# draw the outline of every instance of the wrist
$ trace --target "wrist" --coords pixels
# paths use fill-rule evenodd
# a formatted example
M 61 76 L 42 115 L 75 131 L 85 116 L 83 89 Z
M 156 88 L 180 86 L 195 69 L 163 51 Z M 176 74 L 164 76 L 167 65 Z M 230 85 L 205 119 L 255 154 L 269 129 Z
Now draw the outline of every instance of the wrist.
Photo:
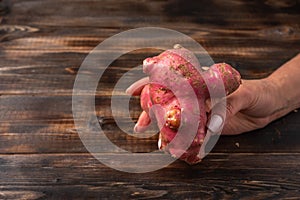
M 293 108 L 291 101 L 288 96 L 287 92 L 283 87 L 284 83 L 281 81 L 283 81 L 282 76 L 279 80 L 278 78 L 271 75 L 271 76 L 268 77 L 263 79 L 264 84 L 270 96 L 270 103 L 273 102 L 273 110 L 270 115 L 270 122 L 281 117 L 285 115 L 295 108 Z

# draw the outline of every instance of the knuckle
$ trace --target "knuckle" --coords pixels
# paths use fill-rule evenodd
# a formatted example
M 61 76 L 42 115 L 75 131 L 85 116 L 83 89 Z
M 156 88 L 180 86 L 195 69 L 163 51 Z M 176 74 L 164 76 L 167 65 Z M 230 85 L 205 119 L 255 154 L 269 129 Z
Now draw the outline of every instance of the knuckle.
M 234 110 L 234 106 L 229 100 L 226 105 L 226 111 L 229 116 L 233 116 L 235 114 Z

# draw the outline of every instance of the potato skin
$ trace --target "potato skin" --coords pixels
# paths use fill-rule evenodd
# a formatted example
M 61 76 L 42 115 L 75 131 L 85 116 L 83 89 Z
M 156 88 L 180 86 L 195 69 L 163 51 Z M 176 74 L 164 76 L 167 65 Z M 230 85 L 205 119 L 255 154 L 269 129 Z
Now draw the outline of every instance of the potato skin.
M 206 70 L 202 69 L 200 64 L 192 52 L 182 47 L 168 50 L 155 57 L 145 59 L 143 63 L 144 72 L 149 75 L 150 83 L 145 86 L 141 94 L 141 104 L 142 108 L 149 116 L 141 115 L 139 119 L 142 121 L 151 117 L 155 119 L 160 129 L 159 138 L 159 148 L 169 153 L 174 157 L 181 159 L 190 164 L 194 164 L 201 161 L 198 155 L 205 136 L 206 131 L 207 115 L 205 107 L 205 101 L 209 98 L 217 98 L 223 95 L 228 95 L 236 90 L 241 83 L 241 77 L 238 71 L 226 63 L 218 63 L 213 65 Z M 188 126 L 191 121 L 189 118 L 183 119 L 182 111 L 192 113 L 194 112 L 194 105 L 190 104 L 191 98 L 191 91 L 190 87 L 197 98 L 199 111 L 198 116 L 198 131 L 191 145 L 187 150 L 181 149 L 180 144 L 168 146 L 175 136 L 180 126 Z M 152 105 L 160 105 L 158 110 Z M 185 105 L 181 106 L 180 102 Z

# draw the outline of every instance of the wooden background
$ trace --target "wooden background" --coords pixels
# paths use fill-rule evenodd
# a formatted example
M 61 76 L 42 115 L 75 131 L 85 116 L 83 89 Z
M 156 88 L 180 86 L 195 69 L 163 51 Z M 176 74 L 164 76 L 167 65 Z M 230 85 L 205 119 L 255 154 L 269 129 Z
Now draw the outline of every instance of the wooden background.
M 173 29 L 188 35 L 199 42 L 209 53 L 216 62 L 223 61 L 230 63 L 238 69 L 244 78 L 260 78 L 265 77 L 285 62 L 300 52 L 300 2 L 296 0 L 273 0 L 251 1 L 231 0 L 227 1 L 155 0 L 150 1 L 66 0 L 12 0 L 0 0 L 0 199 L 177 199 L 298 199 L 300 195 L 300 112 L 295 111 L 271 124 L 263 129 L 237 136 L 222 136 L 212 152 L 200 164 L 193 166 L 177 161 L 165 168 L 145 174 L 131 174 L 117 171 L 107 167 L 94 158 L 84 147 L 74 126 L 72 114 L 72 90 L 77 71 L 87 54 L 104 39 L 129 29 L 147 26 L 155 26 Z M 129 69 L 141 63 L 144 58 L 155 53 L 150 51 L 136 51 L 123 56 L 113 63 L 104 80 L 104 93 L 96 96 L 96 108 L 98 117 L 103 120 L 106 133 L 112 141 L 124 149 L 134 152 L 148 152 L 156 149 L 156 136 L 143 140 L 127 136 L 121 132 L 111 118 L 109 110 L 110 92 L 118 78 Z M 136 119 L 140 110 L 137 99 L 131 99 L 132 117 Z

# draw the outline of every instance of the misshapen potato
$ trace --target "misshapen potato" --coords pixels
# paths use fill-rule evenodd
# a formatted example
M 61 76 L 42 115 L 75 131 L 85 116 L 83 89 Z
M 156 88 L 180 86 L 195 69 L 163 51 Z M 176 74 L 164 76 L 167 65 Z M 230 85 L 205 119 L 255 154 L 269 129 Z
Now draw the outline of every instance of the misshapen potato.
M 143 69 L 145 73 L 149 75 L 150 82 L 143 88 L 141 95 L 141 107 L 144 110 L 140 116 L 135 129 L 143 132 L 152 119 L 156 121 L 160 129 L 158 147 L 168 152 L 175 157 L 185 161 L 190 164 L 194 164 L 200 162 L 199 152 L 205 136 L 206 131 L 207 115 L 205 107 L 205 102 L 210 96 L 209 88 L 213 88 L 215 96 L 228 95 L 237 89 L 241 83 L 241 76 L 236 70 L 226 63 L 218 63 L 213 65 L 205 70 L 201 68 L 200 64 L 194 54 L 185 48 L 176 46 L 176 48 L 165 51 L 159 55 L 154 57 L 145 59 L 143 63 Z M 183 120 L 189 122 L 190 118 L 182 119 L 182 111 L 189 112 L 193 112 L 194 106 L 190 103 L 192 94 L 188 87 L 192 88 L 193 95 L 196 95 L 199 108 L 198 130 L 195 137 L 187 150 L 182 150 L 179 145 L 168 146 L 177 133 L 179 127 L 184 125 L 188 126 L 188 123 L 183 124 Z M 160 105 L 155 107 L 152 105 Z

